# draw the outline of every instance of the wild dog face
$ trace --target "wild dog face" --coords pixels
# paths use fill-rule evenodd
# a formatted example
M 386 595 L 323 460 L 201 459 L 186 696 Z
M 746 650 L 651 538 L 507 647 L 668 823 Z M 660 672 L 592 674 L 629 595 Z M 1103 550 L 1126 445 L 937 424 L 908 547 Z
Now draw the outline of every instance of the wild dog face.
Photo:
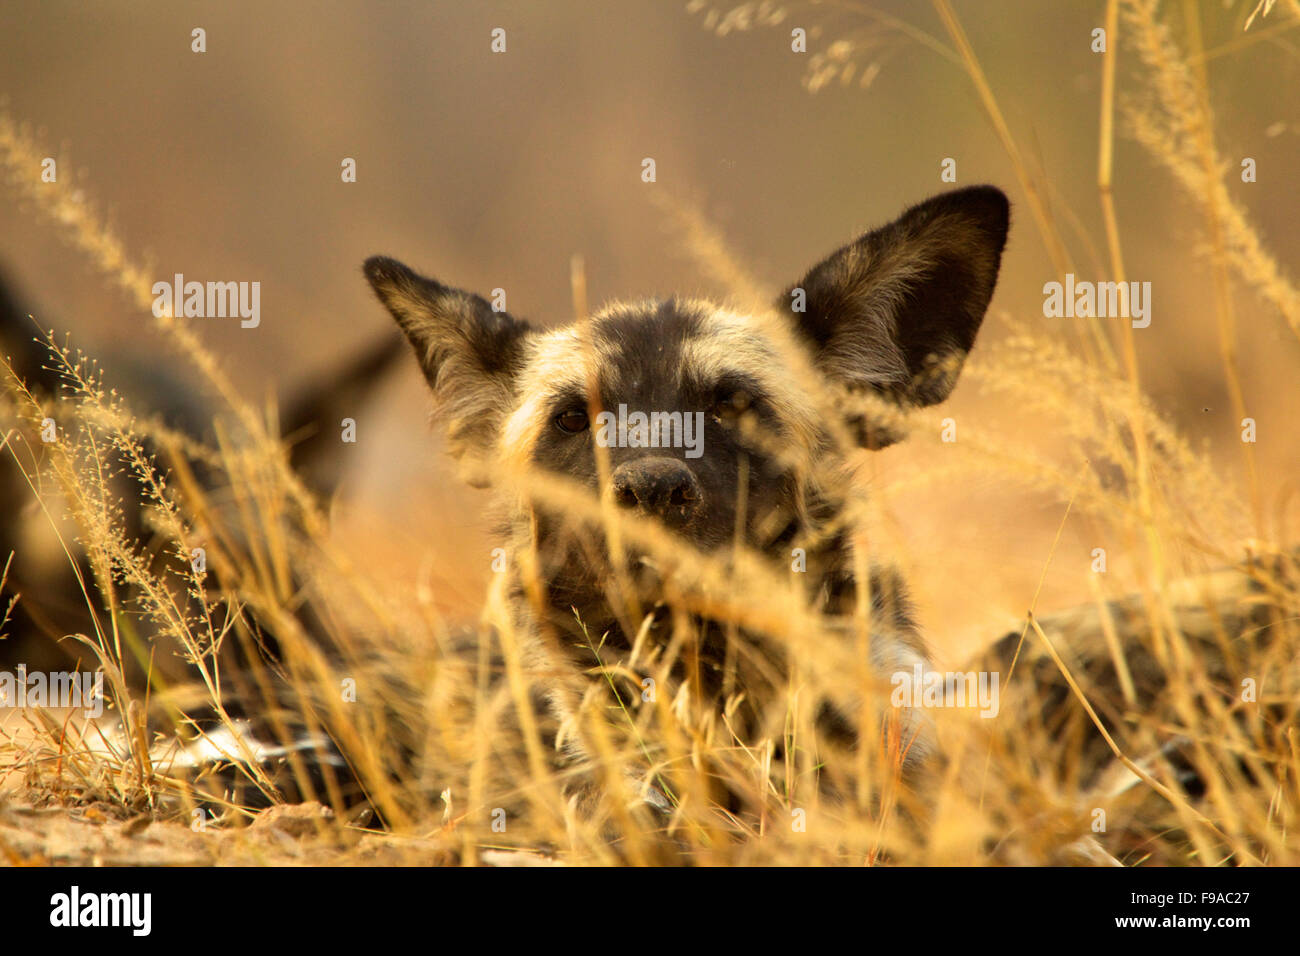
M 473 483 L 490 483 L 493 475 L 535 467 L 598 489 L 596 442 L 607 448 L 612 496 L 621 506 L 658 521 L 706 551 L 735 540 L 738 520 L 749 543 L 767 551 L 787 542 L 810 517 L 817 467 L 836 451 L 831 417 L 859 445 L 878 449 L 897 437 L 852 405 L 852 394 L 870 391 L 904 407 L 934 404 L 949 395 L 991 298 L 1008 227 L 1008 201 L 993 187 L 975 187 L 941 195 L 908 210 L 894 222 L 860 237 L 820 262 L 778 299 L 775 312 L 789 323 L 790 341 L 772 334 L 772 324 L 703 301 L 675 298 L 609 305 L 585 324 L 543 331 L 492 307 L 479 296 L 446 287 L 387 257 L 367 260 L 365 274 L 412 343 L 435 397 L 451 451 Z M 572 542 L 559 546 L 566 523 L 543 508 L 535 514 L 536 543 L 553 557 L 547 576 L 559 578 L 573 572 Z M 818 387 L 845 402 L 828 408 L 812 394 Z M 790 340 L 806 355 L 791 356 Z
M 507 485 L 514 544 L 538 559 L 548 609 L 529 603 L 579 666 L 591 665 L 582 632 L 599 636 L 603 654 L 625 654 L 640 623 L 620 620 L 609 590 L 612 569 L 623 568 L 646 608 L 657 606 L 667 581 L 655 563 L 631 548 L 614 561 L 597 521 L 576 521 L 564 508 L 518 491 L 511 478 L 541 472 L 561 476 L 666 529 L 703 552 L 721 552 L 739 540 L 788 568 L 792 544 L 807 552 L 806 586 L 816 609 L 831 619 L 854 610 L 858 592 L 843 518 L 844 455 L 853 445 L 877 449 L 899 438 L 896 428 L 868 413 L 859 395 L 872 394 L 894 409 L 930 405 L 948 397 L 990 302 L 1008 229 L 1008 200 L 993 187 L 974 187 L 934 197 L 833 253 L 784 291 L 770 312 L 748 316 L 699 300 L 672 298 L 609 305 L 584 323 L 543 331 L 492 307 L 481 297 L 441 285 L 386 257 L 367 260 L 365 274 L 409 339 L 432 389 L 450 449 L 472 483 Z M 743 654 L 733 655 L 735 630 L 724 622 L 698 621 L 692 658 L 672 661 L 673 677 L 697 682 L 696 699 L 718 700 L 736 686 L 746 691 L 745 713 L 733 712 L 731 726 L 771 734 L 772 713 L 760 702 L 780 693 L 785 669 L 783 644 L 746 632 Z M 873 572 L 871 665 L 879 675 L 907 672 L 926 658 L 895 576 Z M 835 715 L 855 710 L 853 701 L 828 701 L 821 722 L 834 739 L 853 740 L 850 725 Z M 897 719 L 913 761 L 928 749 L 919 715 L 907 712 Z M 669 644 L 668 610 L 660 603 L 649 630 L 657 647 Z M 550 698 L 563 723 L 583 692 L 556 690 Z

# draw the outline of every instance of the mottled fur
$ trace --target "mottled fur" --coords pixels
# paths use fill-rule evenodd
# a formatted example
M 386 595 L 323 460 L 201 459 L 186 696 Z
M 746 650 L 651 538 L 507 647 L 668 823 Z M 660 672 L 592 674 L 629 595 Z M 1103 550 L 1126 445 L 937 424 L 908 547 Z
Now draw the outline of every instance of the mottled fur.
M 699 552 L 723 554 L 739 539 L 787 573 L 793 548 L 806 551 L 808 603 L 849 634 L 858 592 L 845 509 L 850 492 L 837 433 L 873 449 L 899 437 L 851 399 L 855 393 L 875 393 L 902 408 L 938 403 L 949 395 L 991 298 L 1008 227 L 1008 201 L 993 187 L 974 187 L 934 197 L 828 256 L 781 296 L 772 317 L 745 316 L 704 301 L 675 298 L 611 304 L 585 323 L 543 332 L 491 307 L 480 297 L 443 286 L 388 258 L 368 259 L 365 274 L 414 346 L 448 435 L 448 448 L 476 483 L 497 485 L 507 506 L 511 569 L 536 567 L 543 594 L 529 594 L 527 575 L 515 573 L 500 582 L 526 640 L 528 665 L 552 676 L 552 701 L 562 726 L 570 726 L 585 682 L 575 677 L 593 664 L 588 638 L 601 640 L 605 660 L 625 659 L 639 634 L 666 644 L 681 621 L 665 598 L 665 570 L 635 547 L 612 557 L 600 526 L 546 504 L 518 478 L 528 471 L 560 475 L 598 495 L 601 489 L 590 412 L 613 408 L 705 414 L 704 454 L 688 459 L 680 448 L 609 447 L 610 494 L 630 512 L 654 520 Z M 769 635 L 696 615 L 692 621 L 698 654 L 672 671 L 716 708 L 727 691 L 743 690 L 747 703 L 731 716 L 740 732 L 781 737 L 763 703 L 780 691 L 787 665 L 783 643 Z M 927 658 L 896 575 L 872 571 L 872 670 L 885 677 Z M 919 715 L 897 714 L 908 742 L 906 762 L 922 762 L 930 747 Z M 630 621 L 611 584 L 624 561 L 632 598 L 649 617 Z M 827 732 L 853 737 L 840 700 L 822 708 Z M 772 321 L 787 322 L 792 336 L 772 335 Z M 576 757 L 585 750 L 575 730 L 568 739 Z M 786 341 L 807 353 L 794 360 Z

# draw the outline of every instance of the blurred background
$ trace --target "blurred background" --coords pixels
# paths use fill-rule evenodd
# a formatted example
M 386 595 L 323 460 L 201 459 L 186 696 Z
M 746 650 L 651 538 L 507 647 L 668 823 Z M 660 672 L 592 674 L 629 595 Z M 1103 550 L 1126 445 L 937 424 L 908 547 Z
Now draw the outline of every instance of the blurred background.
M 0 96 L 82 189 L 110 212 L 123 241 L 163 279 L 261 281 L 261 327 L 243 330 L 236 319 L 191 319 L 247 396 L 284 401 L 392 331 L 359 272 L 367 255 L 387 253 L 444 282 L 483 293 L 505 288 L 510 312 L 546 326 L 570 318 L 569 258 L 584 255 L 591 301 L 654 294 L 726 295 L 692 259 L 651 199 L 656 189 L 699 206 L 754 274 L 776 291 L 833 248 L 941 189 L 940 162 L 955 158 L 958 185 L 993 182 L 1013 197 L 1013 230 L 980 349 L 1006 335 L 1009 316 L 1065 341 L 1071 319 L 1042 318 L 1043 284 L 1056 276 L 1009 161 L 964 70 L 898 25 L 950 42 L 932 6 L 913 2 L 791 4 L 779 25 L 726 18 L 728 7 L 658 1 L 449 3 L 45 2 L 0 4 Z M 942 655 L 956 655 L 1013 627 L 1033 599 L 1064 512 L 1060 498 L 980 475 L 929 482 L 909 496 L 908 476 L 947 452 L 932 440 L 875 454 L 865 478 L 905 489 L 887 503 L 926 630 Z M 484 493 L 462 489 L 442 457 L 415 362 L 404 359 L 362 410 L 335 510 L 338 531 L 376 572 L 431 589 L 450 614 L 473 614 L 490 570 Z M 1103 279 L 1106 246 L 1096 183 L 1101 60 L 1089 47 L 1105 5 L 1097 0 L 958 2 L 954 4 L 1013 134 L 1050 187 L 1049 201 L 1083 279 Z M 1144 384 L 1157 408 L 1220 466 L 1225 496 L 1243 492 L 1239 429 L 1225 388 L 1200 213 L 1136 143 L 1117 136 L 1114 189 L 1129 278 L 1153 283 L 1152 326 L 1135 334 Z M 1283 7 L 1242 34 L 1251 3 L 1204 3 L 1202 21 L 1219 148 L 1234 163 L 1253 156 L 1259 182 L 1227 181 L 1277 259 L 1295 275 L 1300 102 L 1294 14 Z M 0 198 L 0 270 L 37 320 L 113 366 L 178 367 L 148 319 L 8 192 Z M 1236 290 L 1240 363 L 1247 405 L 1258 422 L 1261 491 L 1283 534 L 1296 541 L 1295 466 L 1300 459 L 1300 343 L 1280 316 L 1247 291 Z M 958 422 L 994 423 L 1009 442 L 1050 443 L 1054 436 L 1032 412 L 962 383 L 948 408 Z M 1082 573 L 1097 542 L 1084 521 L 1070 521 L 1043 583 L 1040 611 L 1091 598 Z M 817 78 L 817 63 L 856 63 L 848 80 Z M 808 54 L 791 52 L 792 28 L 808 29 Z M 1108 590 L 1129 590 L 1116 552 Z M 656 160 L 657 183 L 641 182 L 642 158 Z M 340 181 L 343 158 L 356 159 L 357 182 Z M 491 53 L 491 30 L 506 30 L 506 53 Z M 206 30 L 206 53 L 191 52 L 193 28 Z M 1120 52 L 1120 96 L 1132 58 Z

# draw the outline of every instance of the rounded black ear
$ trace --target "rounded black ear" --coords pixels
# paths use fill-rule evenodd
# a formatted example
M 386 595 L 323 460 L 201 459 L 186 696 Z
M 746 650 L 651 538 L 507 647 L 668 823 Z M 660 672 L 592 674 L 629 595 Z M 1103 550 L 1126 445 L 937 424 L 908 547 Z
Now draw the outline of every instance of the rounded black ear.
M 409 340 L 434 395 L 437 414 L 447 425 L 450 453 L 468 467 L 467 476 L 479 484 L 484 480 L 477 472 L 490 453 L 502 421 L 512 404 L 514 380 L 524 363 L 527 337 L 533 333 L 528 323 L 496 310 L 479 295 L 452 288 L 419 274 L 395 259 L 377 256 L 364 262 L 365 277 Z
M 1009 227 L 1009 204 L 1005 195 L 993 186 L 975 186 L 939 195 L 906 210 L 897 220 L 863 235 L 820 262 L 785 293 L 778 307 L 791 313 L 798 329 L 813 348 L 817 366 L 830 378 L 851 391 L 871 389 L 905 405 L 930 405 L 948 398 L 974 341 L 992 296 Z M 881 447 L 894 437 L 857 420 L 864 446 Z
M 453 352 L 467 350 L 486 375 L 516 371 L 521 355 L 521 342 L 531 330 L 527 322 L 512 317 L 509 313 L 495 311 L 481 296 L 443 285 L 435 280 L 420 275 L 395 259 L 377 256 L 365 261 L 364 272 L 376 294 L 394 317 L 414 348 L 427 377 L 435 388 L 440 361 Z

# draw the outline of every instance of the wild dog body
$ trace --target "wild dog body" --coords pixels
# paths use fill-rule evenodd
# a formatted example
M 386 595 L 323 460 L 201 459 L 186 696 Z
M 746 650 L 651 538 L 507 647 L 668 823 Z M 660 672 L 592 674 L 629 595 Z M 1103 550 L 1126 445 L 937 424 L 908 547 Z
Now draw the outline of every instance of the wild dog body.
M 731 698 L 731 726 L 742 736 L 780 737 L 779 717 L 762 705 L 789 680 L 789 647 L 761 624 L 738 627 L 734 616 L 710 614 L 707 600 L 691 605 L 675 561 L 645 536 L 630 535 L 530 488 L 527 475 L 556 477 L 707 556 L 759 555 L 773 575 L 797 573 L 806 605 L 847 641 L 861 598 L 850 541 L 852 485 L 846 466 L 847 443 L 878 449 L 898 436 L 853 399 L 871 393 L 907 409 L 947 398 L 991 299 L 1008 227 L 1008 201 L 990 186 L 939 195 L 833 253 L 781 296 L 772 315 L 743 315 L 701 300 L 673 298 L 611 304 L 585 322 L 544 332 L 385 257 L 367 260 L 365 274 L 414 347 L 447 428 L 448 446 L 472 483 L 494 485 L 505 503 L 512 575 L 505 581 L 532 666 L 552 676 L 550 698 L 574 752 L 586 750 L 572 720 L 593 663 L 625 660 L 647 642 L 665 649 L 676 692 L 684 685 L 695 703 L 720 708 Z M 894 574 L 872 570 L 869 666 L 878 677 L 910 671 L 927 657 Z M 687 421 L 703 425 L 691 450 L 654 431 L 603 427 L 614 409 L 631 422 Z M 892 714 L 903 764 L 922 763 L 931 746 L 918 714 Z M 821 708 L 827 729 L 851 736 L 842 699 Z M 673 639 L 688 629 L 686 647 Z

